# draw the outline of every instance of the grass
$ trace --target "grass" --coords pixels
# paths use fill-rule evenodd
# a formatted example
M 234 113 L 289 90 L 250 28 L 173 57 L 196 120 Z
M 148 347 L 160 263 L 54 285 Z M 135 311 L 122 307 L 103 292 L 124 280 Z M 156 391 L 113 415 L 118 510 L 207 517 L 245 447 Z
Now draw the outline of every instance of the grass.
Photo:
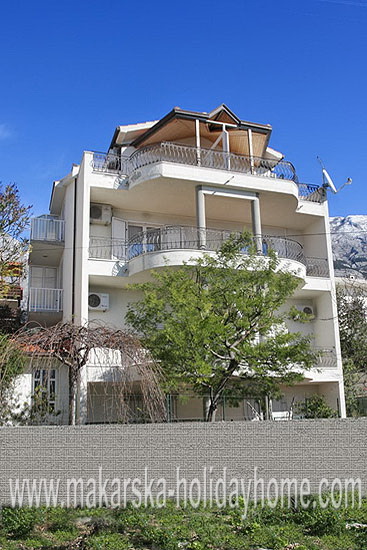
M 0 549 L 5 550 L 59 549 L 110 550 L 251 550 L 261 548 L 276 550 L 367 550 L 367 529 L 347 529 L 346 524 L 357 522 L 367 524 L 367 498 L 359 509 L 349 508 L 337 511 L 331 508 L 322 509 L 317 504 L 309 510 L 251 507 L 245 520 L 241 518 L 242 510 L 228 507 L 221 509 L 209 509 L 202 506 L 197 509 L 187 508 L 177 508 L 172 502 L 162 509 L 137 509 L 130 507 L 123 509 L 64 509 L 60 508 L 48 509 L 3 509 L 0 527 Z

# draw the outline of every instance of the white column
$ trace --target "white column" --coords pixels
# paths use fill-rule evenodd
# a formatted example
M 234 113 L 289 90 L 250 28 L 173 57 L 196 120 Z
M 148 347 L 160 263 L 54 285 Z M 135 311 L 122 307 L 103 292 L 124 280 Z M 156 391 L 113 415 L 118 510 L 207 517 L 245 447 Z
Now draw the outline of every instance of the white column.
M 254 168 L 253 149 L 252 130 L 250 129 L 248 129 L 248 144 L 249 150 L 250 162 L 251 174 L 255 173 L 254 172 Z
M 204 192 L 199 185 L 196 189 L 196 196 L 197 218 L 197 223 L 199 239 L 199 248 L 206 248 L 206 225 L 205 202 L 205 196 Z
M 223 150 L 225 154 L 225 166 L 227 170 L 230 170 L 230 149 L 229 138 L 229 134 L 225 126 L 226 125 L 223 125 L 222 138 Z
M 261 224 L 260 209 L 260 205 L 259 198 L 257 197 L 251 201 L 252 226 L 253 235 L 254 235 L 256 249 L 259 254 L 263 253 L 262 252 L 262 237 Z
M 197 165 L 200 166 L 201 164 L 201 151 L 200 128 L 200 122 L 197 118 L 195 121 L 195 125 L 196 145 L 196 151 Z

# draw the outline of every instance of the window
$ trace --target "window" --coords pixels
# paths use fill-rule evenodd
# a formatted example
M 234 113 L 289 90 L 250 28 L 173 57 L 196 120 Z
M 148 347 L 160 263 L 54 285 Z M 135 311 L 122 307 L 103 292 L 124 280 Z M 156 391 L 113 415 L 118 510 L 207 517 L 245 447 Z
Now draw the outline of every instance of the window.
M 37 407 L 41 407 L 46 412 L 51 413 L 55 413 L 56 409 L 56 369 L 38 369 L 34 371 L 33 378 L 33 400 Z

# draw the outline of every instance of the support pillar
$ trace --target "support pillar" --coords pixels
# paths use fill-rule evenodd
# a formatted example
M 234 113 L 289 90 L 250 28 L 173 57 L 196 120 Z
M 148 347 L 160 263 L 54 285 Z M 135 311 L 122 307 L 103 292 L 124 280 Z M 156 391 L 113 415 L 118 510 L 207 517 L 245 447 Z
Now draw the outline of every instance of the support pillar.
M 197 221 L 199 244 L 199 249 L 206 249 L 206 225 L 205 202 L 205 196 L 204 192 L 201 187 L 196 187 L 196 197 L 197 217 Z
M 197 165 L 200 166 L 201 164 L 201 149 L 200 130 L 200 122 L 197 118 L 195 121 L 195 125 L 196 145 L 196 151 Z
M 262 254 L 262 237 L 261 224 L 260 209 L 260 205 L 259 198 L 257 197 L 251 201 L 252 226 L 253 235 L 254 237 L 256 250 L 258 254 Z
M 229 138 L 229 134 L 225 126 L 226 125 L 223 125 L 222 138 L 223 150 L 225 154 L 224 156 L 225 158 L 225 168 L 230 171 L 230 151 Z
M 254 174 L 254 166 L 253 149 L 252 130 L 250 129 L 247 130 L 248 134 L 248 143 L 250 160 L 250 164 L 251 174 Z

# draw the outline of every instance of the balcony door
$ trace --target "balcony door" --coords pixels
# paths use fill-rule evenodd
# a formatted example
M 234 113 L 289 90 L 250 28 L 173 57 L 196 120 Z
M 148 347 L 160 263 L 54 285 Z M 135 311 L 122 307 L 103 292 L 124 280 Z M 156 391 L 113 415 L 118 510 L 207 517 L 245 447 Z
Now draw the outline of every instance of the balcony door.
M 112 237 L 111 258 L 118 260 L 126 260 L 127 255 L 126 252 L 126 221 L 120 218 L 112 217 Z

